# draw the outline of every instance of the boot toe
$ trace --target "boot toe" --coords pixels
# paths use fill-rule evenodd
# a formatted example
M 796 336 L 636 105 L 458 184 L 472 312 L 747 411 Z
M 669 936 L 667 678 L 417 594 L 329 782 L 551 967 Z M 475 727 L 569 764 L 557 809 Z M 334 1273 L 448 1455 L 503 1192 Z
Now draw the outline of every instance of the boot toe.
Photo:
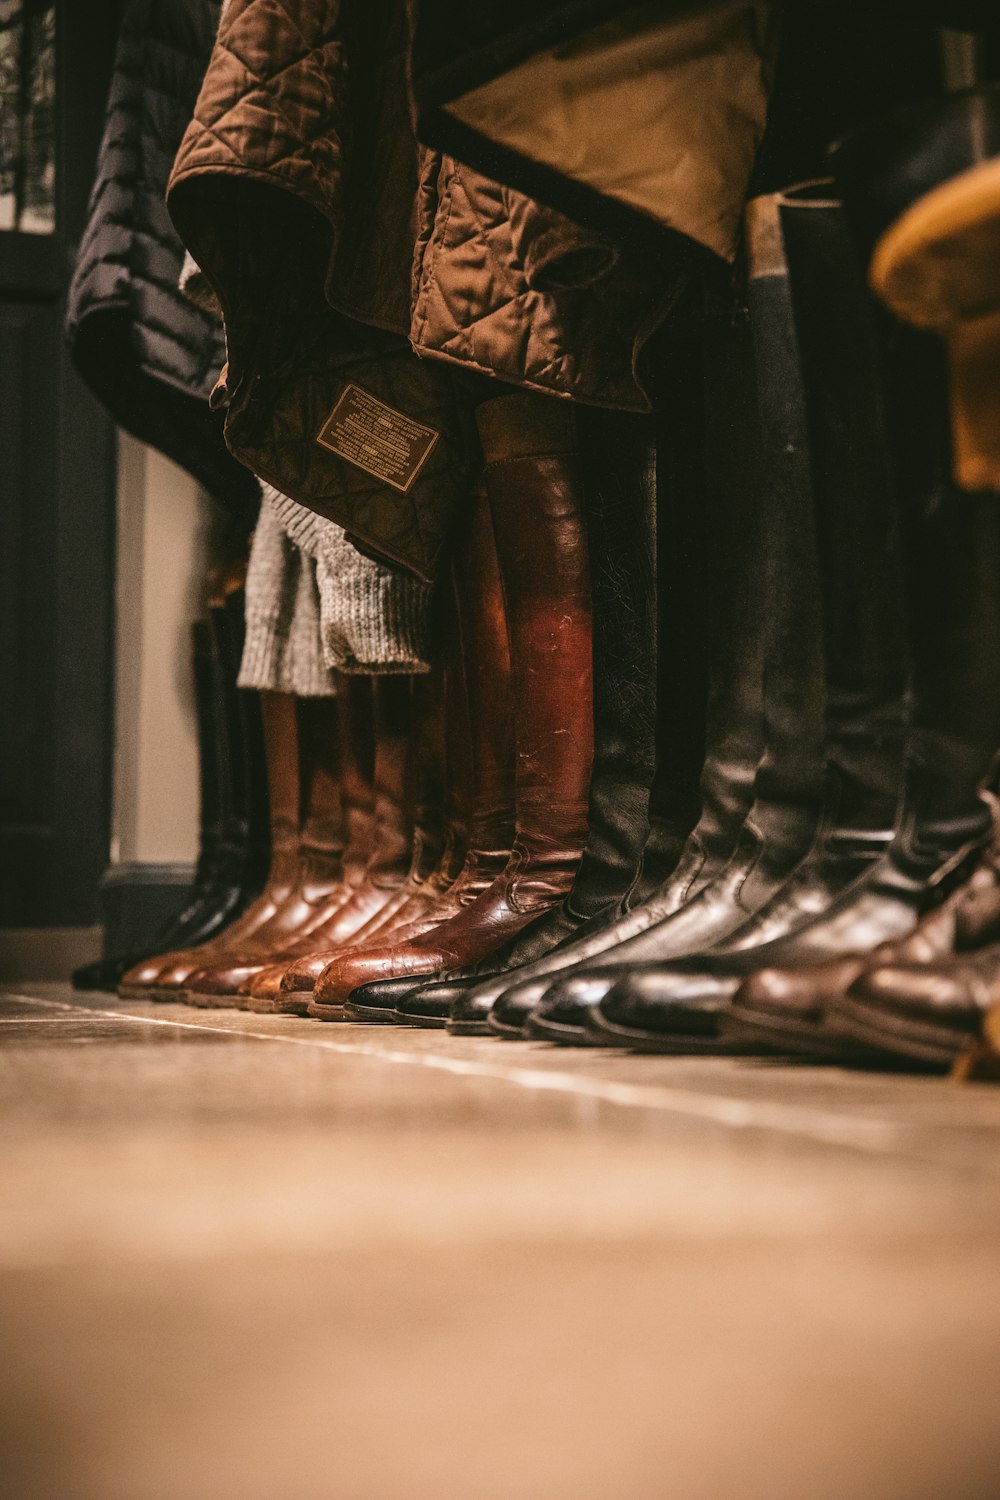
M 844 1048 L 826 1021 L 830 1008 L 864 969 L 864 958 L 856 956 L 797 968 L 764 968 L 744 979 L 718 1023 L 721 1038 L 765 1054 L 777 1052 L 823 1059 L 839 1058 Z
M 379 949 L 369 949 L 335 959 L 323 969 L 315 983 L 314 1000 L 319 1005 L 342 1005 L 354 990 L 380 980 L 432 977 L 443 967 L 443 959 L 431 950 L 408 949 L 396 946 Z
M 864 972 L 847 990 L 848 999 L 886 1017 L 898 1016 L 901 1020 L 967 1029 L 978 1024 L 988 1004 L 988 997 L 982 998 L 965 965 L 902 965 L 881 966 Z
M 228 964 L 203 968 L 192 972 L 187 981 L 185 992 L 190 1003 L 208 1006 L 218 1005 L 227 1006 L 233 1004 L 238 990 L 243 983 L 256 977 L 267 965 L 262 961 L 249 961 L 245 962 L 235 959 Z
M 551 982 L 551 976 L 546 975 L 513 984 L 499 994 L 494 1001 L 489 1020 L 490 1030 L 500 1036 L 522 1038 L 526 1036 L 529 1021 Z
M 590 1041 L 587 1025 L 587 1015 L 606 996 L 616 979 L 616 972 L 609 970 L 596 970 L 589 973 L 585 972 L 567 974 L 549 985 L 531 1013 L 529 1034 L 537 1038 L 579 1045 Z
M 369 982 L 351 991 L 345 1006 L 349 1019 L 364 1020 L 390 1021 L 397 1008 L 406 997 L 422 987 L 423 980 L 417 976 Z
M 323 952 L 319 952 L 297 959 L 283 967 L 280 988 L 285 994 L 313 992 L 316 981 L 325 968 L 334 960 L 334 953 L 330 950 Z
M 486 1035 L 490 1033 L 489 1018 L 497 996 L 496 985 L 492 983 L 476 987 L 462 981 L 445 986 L 451 990 L 451 1001 L 447 1016 L 447 1029 L 454 1034 L 465 1035 Z
M 143 992 L 153 987 L 165 967 L 170 963 L 171 955 L 159 955 L 144 960 L 127 970 L 121 977 L 118 984 L 118 992 L 124 996 L 128 996 L 135 991 Z
M 137 967 L 128 964 L 127 960 L 107 958 L 97 960 L 77 968 L 71 975 L 72 986 L 75 990 L 91 992 L 100 991 L 114 993 L 123 977 L 126 967 Z
M 634 969 L 623 973 L 596 1008 L 589 1009 L 586 1025 L 605 1040 L 625 1045 L 671 1051 L 721 1051 L 718 1022 L 739 984 L 736 977 L 665 968 Z
M 460 1004 L 469 990 L 469 985 L 462 980 L 452 981 L 447 980 L 420 986 L 409 990 L 398 1002 L 394 1011 L 394 1019 L 403 1024 L 431 1028 L 441 1028 L 445 1026 L 454 1006 Z

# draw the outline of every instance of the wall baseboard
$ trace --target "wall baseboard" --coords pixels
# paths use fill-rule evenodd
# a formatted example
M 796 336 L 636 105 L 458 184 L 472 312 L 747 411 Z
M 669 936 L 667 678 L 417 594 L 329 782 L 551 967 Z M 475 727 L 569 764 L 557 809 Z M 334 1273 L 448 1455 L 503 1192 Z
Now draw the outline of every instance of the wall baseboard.
M 0 979 L 7 983 L 30 983 L 34 981 L 67 981 L 74 969 L 99 957 L 101 953 L 102 929 L 98 926 L 64 928 L 42 927 L 34 928 L 0 929 Z

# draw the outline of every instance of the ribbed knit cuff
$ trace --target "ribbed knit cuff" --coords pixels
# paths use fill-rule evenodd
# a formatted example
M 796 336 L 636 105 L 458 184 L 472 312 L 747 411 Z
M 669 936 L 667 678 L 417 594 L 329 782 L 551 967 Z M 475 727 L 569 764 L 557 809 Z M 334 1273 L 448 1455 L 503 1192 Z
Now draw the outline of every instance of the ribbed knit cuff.
M 319 594 L 320 635 L 325 665 L 347 673 L 381 674 L 425 672 L 430 666 L 430 586 L 361 554 L 348 540 L 344 529 L 264 484 L 265 503 L 289 539 L 315 559 Z
M 302 697 L 326 697 L 336 695 L 336 682 L 323 657 L 320 635 L 320 607 L 315 563 L 285 535 L 266 496 L 252 544 L 246 584 L 246 637 L 239 681 L 241 687 L 290 693 Z
M 367 568 L 339 569 L 323 554 L 317 563 L 323 655 L 327 665 L 343 672 L 373 674 L 426 672 L 430 669 L 431 645 L 430 612 L 431 587 L 407 575 L 372 564 Z M 362 563 L 371 563 L 355 552 Z

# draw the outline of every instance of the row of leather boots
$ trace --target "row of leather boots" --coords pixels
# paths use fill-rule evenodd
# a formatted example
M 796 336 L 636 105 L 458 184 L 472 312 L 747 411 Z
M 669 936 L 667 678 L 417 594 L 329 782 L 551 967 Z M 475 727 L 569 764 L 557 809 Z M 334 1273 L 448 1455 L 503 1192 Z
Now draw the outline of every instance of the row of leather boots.
M 927 237 L 903 236 L 891 268 L 918 315 L 890 316 L 868 290 L 867 269 L 912 210 L 1000 150 L 998 94 L 983 89 L 862 134 L 831 152 L 831 178 L 753 200 L 747 215 L 747 276 L 735 300 L 709 285 L 692 285 L 657 354 L 655 418 L 577 408 L 551 398 L 502 390 L 475 410 L 483 456 L 481 486 L 439 602 L 439 663 L 427 677 L 345 678 L 335 701 L 264 695 L 262 713 L 273 855 L 264 891 L 221 929 L 182 928 L 122 978 L 122 994 L 358 1021 L 668 1053 L 764 1052 L 826 1060 L 947 1067 L 978 1041 L 1000 982 L 1000 877 L 989 784 L 1000 739 L 1000 496 L 957 488 L 952 458 L 956 379 L 913 278 L 940 291 L 961 244 L 963 289 L 976 282 L 976 317 L 1000 315 L 1000 198 L 989 177 L 977 203 L 987 229 L 952 232 L 949 256 L 927 254 Z

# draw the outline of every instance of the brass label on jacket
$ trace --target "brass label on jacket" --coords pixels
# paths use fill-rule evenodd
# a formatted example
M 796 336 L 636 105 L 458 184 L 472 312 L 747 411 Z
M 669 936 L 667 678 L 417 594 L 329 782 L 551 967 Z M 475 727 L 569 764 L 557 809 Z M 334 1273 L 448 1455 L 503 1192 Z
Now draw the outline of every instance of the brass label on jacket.
M 352 383 L 346 387 L 316 438 L 317 442 L 343 459 L 401 492 L 409 490 L 439 439 L 439 431 L 416 421 L 379 400 L 361 387 Z

